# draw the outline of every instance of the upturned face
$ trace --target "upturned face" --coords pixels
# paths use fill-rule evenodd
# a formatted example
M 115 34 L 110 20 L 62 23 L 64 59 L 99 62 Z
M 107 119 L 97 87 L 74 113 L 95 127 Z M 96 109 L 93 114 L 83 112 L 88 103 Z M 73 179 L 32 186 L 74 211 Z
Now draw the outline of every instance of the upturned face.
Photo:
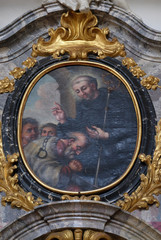
M 96 96 L 97 91 L 95 85 L 92 83 L 87 82 L 89 81 L 84 80 L 83 81 L 76 83 L 73 85 L 73 89 L 74 91 L 77 95 L 79 97 L 83 99 L 90 100 L 94 99 Z

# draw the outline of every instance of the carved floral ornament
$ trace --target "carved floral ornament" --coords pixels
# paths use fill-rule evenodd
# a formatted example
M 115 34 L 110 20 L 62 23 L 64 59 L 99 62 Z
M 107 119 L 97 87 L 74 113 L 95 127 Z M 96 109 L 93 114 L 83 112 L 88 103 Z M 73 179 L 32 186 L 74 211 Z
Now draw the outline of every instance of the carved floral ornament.
M 72 11 L 62 14 L 61 21 L 61 26 L 55 30 L 53 29 L 49 29 L 50 40 L 46 41 L 42 38 L 38 39 L 37 43 L 33 45 L 32 57 L 26 58 L 28 59 L 21 64 L 26 67 L 22 68 L 16 67 L 9 73 L 15 78 L 10 81 L 7 77 L 0 81 L 0 93 L 10 92 L 14 90 L 14 79 L 20 79 L 26 71 L 27 67 L 28 69 L 33 68 L 37 61 L 35 58 L 38 56 L 43 56 L 45 57 L 51 55 L 55 58 L 59 58 L 66 53 L 69 54 L 69 60 L 77 60 L 81 59 L 88 60 L 88 54 L 91 53 L 96 54 L 98 59 L 102 59 L 106 57 L 115 57 L 119 56 L 123 57 L 127 56 L 123 45 L 116 39 L 108 40 L 107 36 L 109 32 L 108 28 L 102 29 L 97 28 L 97 18 L 90 11 L 87 13 L 78 13 Z M 127 211 L 133 211 L 136 209 L 141 208 L 148 209 L 150 205 L 155 204 L 159 207 L 159 201 L 153 196 L 161 193 L 161 175 L 160 171 L 161 159 L 160 160 L 161 152 L 161 119 L 156 128 L 156 146 L 153 158 L 150 156 L 140 155 L 139 159 L 147 164 L 147 175 L 142 174 L 140 186 L 129 196 L 126 192 L 124 195 L 124 200 L 116 201 L 116 205 Z M 13 172 L 17 167 L 16 163 L 18 159 L 18 153 L 5 157 L 3 150 L 2 136 L 0 134 L 0 170 L 1 174 L 0 181 L 0 191 L 4 191 L 6 195 L 2 199 L 2 204 L 4 205 L 8 202 L 10 202 L 12 207 L 18 207 L 27 210 L 31 210 L 36 206 L 42 204 L 42 200 L 38 198 L 35 200 L 31 192 L 27 193 L 18 185 L 18 175 Z M 138 66 L 132 58 L 127 57 L 122 60 L 122 64 L 137 78 L 141 79 L 143 77 L 140 83 L 148 89 L 156 90 L 157 88 L 161 88 L 158 84 L 160 80 L 153 76 L 144 77 L 147 74 Z M 88 199 L 99 200 L 99 196 L 79 196 L 73 197 L 64 195 L 61 200 L 74 199 Z M 107 237 L 106 239 L 111 239 Z

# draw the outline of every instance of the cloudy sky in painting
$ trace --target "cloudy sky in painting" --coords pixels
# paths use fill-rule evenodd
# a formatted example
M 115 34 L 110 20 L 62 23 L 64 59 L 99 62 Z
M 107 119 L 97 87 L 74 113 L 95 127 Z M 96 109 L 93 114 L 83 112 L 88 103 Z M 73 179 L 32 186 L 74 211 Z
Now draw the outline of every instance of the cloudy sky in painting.
M 28 98 L 26 104 L 24 111 L 23 118 L 27 117 L 31 117 L 36 119 L 39 121 L 40 125 L 49 122 L 58 123 L 52 113 L 52 107 L 54 106 L 54 102 L 56 102 L 60 103 L 60 94 L 58 88 L 58 84 L 54 78 L 47 74 L 40 79 L 42 80 L 36 83 L 36 84 L 30 93 Z

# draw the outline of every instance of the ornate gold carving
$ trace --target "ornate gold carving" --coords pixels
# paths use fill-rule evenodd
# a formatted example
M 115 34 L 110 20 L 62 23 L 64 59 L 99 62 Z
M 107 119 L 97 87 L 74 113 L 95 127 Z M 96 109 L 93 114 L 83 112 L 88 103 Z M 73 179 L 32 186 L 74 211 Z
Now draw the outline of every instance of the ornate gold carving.
M 74 239 L 77 240 L 81 240 L 83 236 L 83 231 L 80 229 L 76 229 L 74 232 Z
M 9 74 L 11 75 L 16 79 L 20 79 L 26 71 L 26 68 L 30 69 L 32 66 L 33 68 L 37 61 L 35 58 L 29 57 L 24 61 L 23 60 L 22 65 L 25 65 L 25 68 L 15 67 L 12 71 L 11 70 Z
M 6 193 L 6 196 L 3 196 L 1 202 L 4 207 L 8 201 L 9 202 L 11 203 L 11 207 L 15 207 L 22 208 L 27 211 L 33 210 L 35 206 L 42 204 L 42 200 L 39 198 L 36 199 L 38 200 L 34 200 L 34 199 L 31 192 L 26 193 L 18 184 L 18 174 L 14 174 L 14 170 L 18 167 L 15 163 L 18 161 L 18 155 L 19 154 L 15 153 L 12 155 L 7 155 L 7 160 L 3 152 L 2 141 L 1 130 L 0 133 L 0 189 L 1 193 L 2 191 Z M 1 121 L 0 123 L 0 130 L 1 128 Z
M 7 77 L 3 78 L 5 79 L 0 80 L 0 94 L 14 91 L 15 88 L 13 87 L 15 86 L 14 79 L 20 79 L 26 71 L 26 67 L 27 68 L 29 69 L 35 65 L 37 61 L 35 58 L 29 57 L 21 64 L 26 66 L 25 67 L 25 68 L 15 67 L 12 71 L 11 70 L 9 74 L 13 76 L 15 78 L 11 80 Z
M 127 57 L 122 60 L 122 64 L 127 67 L 130 71 L 135 77 L 140 78 L 146 75 L 146 73 L 142 70 L 141 69 L 136 63 L 133 58 L 129 58 Z M 141 83 L 142 86 L 149 90 L 157 90 L 155 89 L 160 88 L 161 90 L 161 86 L 159 85 L 158 84 L 160 80 L 159 78 L 155 77 L 150 75 L 150 76 L 147 77 L 142 79 L 140 83 Z
M 98 21 L 96 17 L 90 11 L 86 13 L 78 13 L 71 11 L 62 14 L 61 21 L 61 26 L 55 30 L 50 28 L 48 34 L 49 32 L 50 40 L 46 42 L 43 38 L 39 38 L 37 44 L 34 44 L 32 54 L 33 57 L 42 56 L 46 56 L 51 55 L 55 58 L 59 58 L 61 54 L 67 53 L 70 55 L 70 59 L 86 59 L 89 52 L 90 53 L 94 53 L 98 55 L 98 58 L 104 58 L 107 56 L 113 57 L 120 56 L 124 57 L 126 55 L 123 44 L 119 43 L 119 41 L 115 38 L 111 41 L 107 40 L 106 36 L 109 32 L 108 28 L 100 29 L 96 26 Z
M 122 60 L 122 64 L 128 68 L 129 70 L 133 75 L 134 76 L 138 78 L 145 76 L 146 74 L 136 63 L 133 58 L 130 58 L 126 57 L 126 58 Z
M 146 75 L 146 73 L 138 66 L 134 66 L 136 67 L 132 67 L 131 66 L 130 71 L 133 75 L 134 76 L 138 78 L 140 78 Z
M 26 71 L 26 69 L 25 68 L 15 67 L 12 71 L 11 70 L 9 74 L 11 75 L 16 79 L 20 79 Z
M 107 234 L 103 232 L 99 232 L 91 230 L 87 230 L 84 232 L 84 236 L 83 240 L 102 240 L 100 239 L 108 240 L 112 240 L 112 238 Z
M 122 60 L 122 64 L 125 66 L 129 69 L 132 67 L 133 67 L 137 65 L 133 58 L 129 58 L 127 57 Z
M 100 197 L 98 195 L 94 195 L 88 196 L 83 195 L 79 197 L 80 196 L 72 196 L 68 195 L 64 195 L 60 198 L 63 200 L 89 200 L 100 201 Z
M 26 65 L 24 66 L 29 69 L 35 66 L 35 65 L 37 61 L 35 58 L 29 57 L 23 62 L 22 61 L 22 65 Z
M 142 79 L 141 81 L 141 85 L 147 88 L 148 90 L 153 89 L 151 90 L 156 90 L 157 88 L 161 88 L 161 86 L 158 85 L 158 84 L 160 80 L 159 78 L 155 77 L 150 75 L 150 76 L 147 77 Z
M 109 235 L 107 233 L 95 231 L 93 230 L 85 230 L 83 233 L 83 230 L 79 229 L 75 229 L 73 234 L 72 230 L 64 230 L 60 232 L 54 232 L 49 235 L 45 240 L 52 240 L 56 239 L 61 240 L 102 240 L 100 239 L 109 240 L 113 240 L 113 238 Z
M 11 80 L 7 77 L 3 78 L 5 79 L 0 80 L 0 94 L 4 93 L 11 92 L 14 90 L 14 79 Z
M 150 155 L 140 154 L 141 155 L 139 157 L 141 161 L 146 163 L 148 168 L 147 171 L 147 175 L 142 174 L 141 177 L 141 183 L 139 187 L 129 196 L 126 192 L 124 195 L 124 201 L 120 200 L 115 204 L 120 207 L 124 210 L 130 211 L 131 212 L 137 209 L 143 208 L 145 209 L 149 209 L 149 205 L 156 204 L 157 207 L 159 207 L 159 202 L 154 196 L 154 195 L 158 196 L 161 192 L 161 140 L 161 118 L 156 128 L 156 135 L 155 139 L 156 143 L 156 147 L 154 152 L 153 159 L 152 159 Z
M 74 240 L 73 233 L 71 230 L 63 230 L 65 231 L 51 233 L 45 240 L 51 240 L 55 239 L 62 240 Z

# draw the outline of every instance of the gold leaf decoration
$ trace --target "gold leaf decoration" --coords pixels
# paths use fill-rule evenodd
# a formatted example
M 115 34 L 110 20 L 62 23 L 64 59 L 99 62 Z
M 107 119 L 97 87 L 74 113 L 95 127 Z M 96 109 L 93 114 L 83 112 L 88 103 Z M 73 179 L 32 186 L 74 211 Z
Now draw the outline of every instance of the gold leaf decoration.
M 3 78 L 5 79 L 0 80 L 0 94 L 4 93 L 11 92 L 14 90 L 14 86 L 15 82 L 14 84 L 14 79 L 11 80 L 7 77 Z
M 146 73 L 138 66 L 134 66 L 136 67 L 131 67 L 130 71 L 133 75 L 134 76 L 138 78 L 140 78 L 146 75 Z
M 129 70 L 132 66 L 133 67 L 137 65 L 133 58 L 125 57 L 127 58 L 125 58 L 122 60 L 122 64 L 128 68 Z
M 56 232 L 52 233 L 49 235 L 48 236 L 45 240 L 51 240 L 55 239 L 60 240 L 74 240 L 73 232 L 70 230 L 64 230 L 60 232 Z
M 141 81 L 141 85 L 145 87 L 149 90 L 152 90 L 150 89 L 155 90 L 158 88 L 161 88 L 161 86 L 158 85 L 158 84 L 160 80 L 159 78 L 155 77 L 150 75 L 150 76 L 147 77 L 142 79 Z
M 129 58 L 127 57 L 123 59 L 122 62 L 123 65 L 126 66 L 133 75 L 134 76 L 138 78 L 145 76 L 146 74 L 136 63 L 133 58 Z
M 159 202 L 154 196 L 154 195 L 158 196 L 161 192 L 161 118 L 156 128 L 156 135 L 155 139 L 156 143 L 156 147 L 154 152 L 153 159 L 152 159 L 150 155 L 140 154 L 139 157 L 141 161 L 146 163 L 147 165 L 147 172 L 146 177 L 143 173 L 141 176 L 141 181 L 140 186 L 129 196 L 126 192 L 124 195 L 124 200 L 120 200 L 115 204 L 120 207 L 124 210 L 131 212 L 137 209 L 142 209 L 140 208 L 149 209 L 149 205 L 157 204 L 155 205 L 159 208 Z
M 11 207 L 15 207 L 22 208 L 27 211 L 33 210 L 35 206 L 42 204 L 42 200 L 39 198 L 36 199 L 38 200 L 34 200 L 34 197 L 33 197 L 31 192 L 26 193 L 18 184 L 18 174 L 14 174 L 14 172 L 17 167 L 17 165 L 15 164 L 18 160 L 19 153 L 15 153 L 11 155 L 7 155 L 6 159 L 5 156 L 3 152 L 2 141 L 1 130 L 0 132 L 0 192 L 4 191 L 6 195 L 2 197 L 2 198 L 1 202 L 4 207 L 7 203 L 11 203 Z M 1 128 L 1 121 L 0 123 L 0 130 Z
M 83 235 L 83 231 L 81 229 L 78 229 L 74 230 L 74 239 L 77 240 L 82 240 Z
M 138 78 L 141 78 L 147 74 L 136 64 L 136 63 L 133 58 L 129 58 L 127 57 L 123 59 L 122 62 L 123 65 L 126 66 L 133 75 L 134 76 Z M 149 90 L 157 90 L 155 89 L 160 88 L 161 90 L 161 86 L 157 84 L 160 82 L 160 79 L 151 75 L 147 77 L 142 79 L 140 82 L 142 86 Z
M 35 58 L 29 57 L 23 62 L 22 61 L 22 65 L 26 65 L 24 66 L 29 69 L 35 66 L 35 65 L 37 61 Z
M 5 79 L 0 80 L 0 94 L 14 91 L 15 87 L 15 84 L 14 79 L 20 79 L 26 71 L 26 70 L 27 67 L 29 69 L 33 67 L 34 67 L 35 63 L 36 65 L 37 60 L 35 58 L 29 57 L 21 64 L 25 65 L 25 68 L 15 67 L 12 71 L 11 70 L 9 74 L 13 76 L 15 78 L 11 80 L 7 77 L 3 78 Z
M 64 195 L 60 198 L 63 200 L 89 200 L 100 201 L 100 197 L 97 195 L 93 195 L 87 196 L 83 195 L 79 196 L 81 197 L 77 196 Z
M 84 233 L 84 235 L 83 240 L 103 240 L 101 239 L 106 240 L 112 240 L 112 239 L 107 233 L 94 231 L 92 230 L 86 230 Z
M 71 59 L 86 59 L 88 54 L 89 53 L 93 53 L 97 54 L 100 59 L 108 56 L 113 57 L 120 56 L 124 57 L 126 55 L 123 44 L 119 43 L 119 41 L 115 38 L 110 41 L 105 37 L 109 32 L 108 28 L 100 29 L 96 26 L 98 21 L 96 17 L 90 11 L 86 13 L 84 12 L 78 13 L 73 11 L 69 11 L 69 12 L 62 14 L 61 21 L 61 26 L 55 30 L 50 28 L 48 34 L 49 32 L 50 40 L 46 42 L 43 38 L 39 38 L 37 44 L 34 44 L 32 54 L 33 57 L 42 56 L 47 56 L 51 55 L 55 58 L 59 58 L 63 53 L 68 53 Z
M 54 232 L 48 235 L 46 239 L 45 237 L 45 240 L 55 240 L 53 239 L 62 240 L 102 240 L 114 240 L 114 238 L 110 237 L 110 235 L 104 232 L 100 232 L 89 229 L 87 230 L 78 229 L 74 230 L 74 232 L 71 230 L 67 230 L 69 229 L 57 232 Z
M 11 70 L 9 74 L 11 75 L 16 79 L 20 79 L 26 71 L 26 69 L 25 68 L 15 67 L 12 71 Z

